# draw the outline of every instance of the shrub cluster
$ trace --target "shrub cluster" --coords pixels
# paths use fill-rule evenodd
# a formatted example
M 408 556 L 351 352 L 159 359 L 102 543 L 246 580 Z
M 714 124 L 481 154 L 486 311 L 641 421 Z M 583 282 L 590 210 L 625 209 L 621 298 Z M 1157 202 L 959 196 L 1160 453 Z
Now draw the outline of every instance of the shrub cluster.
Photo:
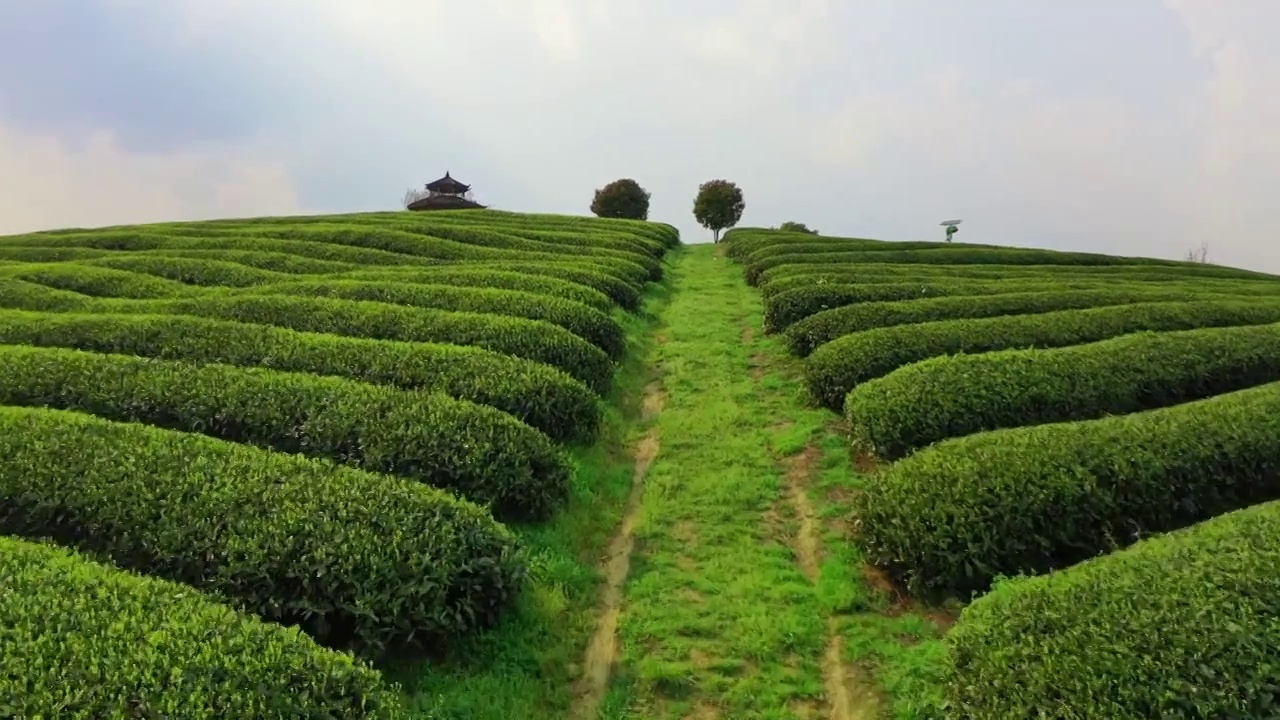
M 653 280 L 661 277 L 661 266 L 657 258 L 634 244 L 628 242 L 625 247 L 611 246 L 603 242 L 584 242 L 577 244 L 564 244 L 563 235 L 558 243 L 509 233 L 502 229 L 486 226 L 434 223 L 422 229 L 428 234 L 420 237 L 446 239 L 472 246 L 543 255 L 554 255 L 578 259 L 590 258 L 598 260 L 634 265 L 645 268 Z M 481 256 L 468 259 L 483 259 L 488 256 Z M 586 240 L 584 236 L 572 236 Z
M 135 421 L 329 459 L 368 470 L 412 478 L 459 493 L 507 519 L 545 519 L 566 499 L 572 470 L 566 457 L 542 434 L 498 410 L 438 394 L 400 390 L 333 377 L 222 365 L 203 365 L 66 349 L 0 344 L 0 404 L 53 407 L 86 412 L 116 420 Z
M 452 397 L 494 407 L 517 418 L 558 441 L 590 441 L 595 437 L 602 417 L 598 397 L 585 385 L 560 371 L 546 365 L 473 347 L 361 339 L 329 334 L 299 332 L 278 327 L 176 315 L 46 313 L 0 309 L 0 343 L 64 348 L 202 363 L 218 363 L 342 377 L 409 390 L 437 391 Z
M 347 655 L 321 647 L 303 633 L 240 614 L 177 583 L 144 577 L 105 565 L 55 546 L 0 536 L 0 657 L 0 713 L 7 717 L 178 717 L 206 720 L 300 718 L 403 718 L 398 692 L 384 683 L 378 673 Z
M 1193 527 L 1142 541 L 1121 551 L 1045 576 L 1007 581 L 966 608 L 948 636 L 947 704 L 950 718 L 1022 718 L 1043 716 L 1050 707 L 1057 718 L 1218 718 L 1261 719 L 1275 717 L 1276 689 L 1280 676 L 1275 660 L 1280 654 L 1280 575 L 1274 570 L 1280 563 L 1280 503 L 1268 503 L 1210 519 Z
M 384 340 L 470 345 L 555 366 L 602 394 L 609 388 L 614 367 L 606 352 L 561 327 L 542 321 L 484 314 L 425 309 L 367 301 L 279 295 L 253 296 L 212 295 L 200 298 L 156 301 L 102 300 L 76 309 L 110 313 L 176 314 L 278 326 L 296 330 Z M 40 304 L 5 305 L 4 289 L 0 284 L 0 306 L 40 309 Z
M 1273 383 L 1172 407 L 1100 419 L 1003 429 L 947 440 L 912 454 L 870 479 L 854 502 L 858 540 L 870 561 L 900 575 L 915 591 L 945 590 L 963 594 L 986 589 L 995 576 L 1046 572 L 1130 544 L 1143 535 L 1177 529 L 1236 508 L 1280 497 L 1280 383 Z
M 934 442 L 985 430 L 1100 417 L 1162 407 L 1280 380 L 1280 325 L 1214 328 L 1164 333 L 1143 332 L 1088 344 L 1048 349 L 1013 350 L 939 357 L 908 365 L 858 386 L 847 397 L 844 404 L 847 420 L 882 458 L 895 459 Z
M 256 286 L 247 290 L 254 295 L 272 295 L 279 294 L 309 297 L 326 297 L 377 302 L 431 309 L 490 314 L 544 321 L 563 328 L 601 349 L 613 360 L 620 359 L 625 351 L 625 337 L 621 326 L 607 314 L 585 305 L 561 298 L 520 291 L 443 285 L 428 285 L 386 281 L 330 280 L 302 281 Z
M 1150 288 L 1118 288 L 1073 290 L 1057 289 L 1034 292 L 949 296 L 911 300 L 863 303 L 825 310 L 807 317 L 791 325 L 786 332 L 786 340 L 792 351 L 801 356 L 806 356 L 822 345 L 842 336 L 882 327 L 964 318 L 981 318 L 1042 313 L 1065 310 L 1148 302 L 1195 300 L 1203 295 L 1183 289 L 1168 289 L 1158 286 Z M 1216 299 L 1229 299 L 1218 295 Z
M 840 337 L 816 349 L 805 363 L 805 380 L 811 394 L 824 405 L 839 412 L 848 393 L 859 384 L 888 373 L 904 365 L 940 355 L 1035 347 L 1042 348 L 1067 346 L 1107 339 L 1144 330 L 1162 331 L 1272 323 L 1280 321 L 1280 301 L 1207 301 L 1150 303 L 987 318 L 949 320 L 879 328 Z
M 607 294 L 589 285 L 548 276 L 465 266 L 446 266 L 435 268 L 384 270 L 360 270 L 343 273 L 333 278 L 369 281 L 384 281 L 468 287 L 483 287 L 522 291 L 554 296 L 578 302 L 598 310 L 608 312 L 613 308 L 614 303 Z
M 0 407 L 0 533 L 55 541 L 104 558 L 124 568 L 191 585 L 269 621 L 298 625 L 327 646 L 355 648 L 371 656 L 384 648 L 417 642 L 439 642 L 489 626 L 511 608 L 525 585 L 528 572 L 514 535 L 479 507 L 422 484 L 201 436 L 50 409 Z

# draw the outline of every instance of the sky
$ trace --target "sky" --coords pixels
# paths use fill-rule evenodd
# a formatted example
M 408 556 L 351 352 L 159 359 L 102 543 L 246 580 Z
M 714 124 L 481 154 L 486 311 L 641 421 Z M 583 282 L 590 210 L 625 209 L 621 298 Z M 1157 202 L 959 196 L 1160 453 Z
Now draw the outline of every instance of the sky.
M 745 193 L 744 227 L 801 221 L 827 235 L 902 240 L 943 239 L 942 220 L 963 218 L 957 241 L 1174 258 L 1205 245 L 1211 262 L 1280 273 L 1280 247 L 1270 230 L 1272 201 L 1280 190 L 1280 43 L 1269 42 L 1280 23 L 1280 1 L 1255 0 L 452 0 L 0 0 L 0 234 L 51 228 L 223 217 L 399 209 L 405 192 L 449 172 L 470 184 L 481 203 L 508 210 L 586 214 L 595 189 L 619 177 L 633 177 L 652 193 L 651 218 L 678 226 L 686 243 L 712 239 L 691 215 L 698 184 L 716 177 L 735 181 Z

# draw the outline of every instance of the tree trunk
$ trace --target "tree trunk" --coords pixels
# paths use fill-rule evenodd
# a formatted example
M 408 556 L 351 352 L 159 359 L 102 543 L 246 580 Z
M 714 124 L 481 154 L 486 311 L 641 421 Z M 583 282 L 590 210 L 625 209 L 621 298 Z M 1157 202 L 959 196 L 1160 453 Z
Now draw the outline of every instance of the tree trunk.
M 713 244 L 718 244 L 719 241 L 720 229 L 717 228 L 713 230 L 714 235 L 713 236 Z

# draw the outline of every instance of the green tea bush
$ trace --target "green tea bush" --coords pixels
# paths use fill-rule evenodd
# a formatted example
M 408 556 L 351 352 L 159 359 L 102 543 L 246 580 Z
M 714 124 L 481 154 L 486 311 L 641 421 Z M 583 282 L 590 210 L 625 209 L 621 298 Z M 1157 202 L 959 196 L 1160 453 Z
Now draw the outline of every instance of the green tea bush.
M 144 299 L 188 296 L 197 291 L 180 283 L 144 274 L 78 263 L 51 263 L 47 264 L 21 264 L 0 268 L 0 277 L 21 280 L 61 290 L 65 290 L 90 296 Z
M 25 247 L 47 253 L 57 250 L 75 252 L 81 249 L 120 251 L 146 251 L 153 254 L 177 252 L 208 252 L 214 250 L 287 253 L 310 259 L 366 265 L 406 265 L 433 266 L 446 262 L 438 259 L 409 255 L 366 247 L 311 241 L 254 236 L 225 235 L 201 236 L 193 228 L 185 226 L 163 234 L 159 231 L 107 230 L 61 234 L 35 234 L 0 238 L 0 250 Z M 48 256 L 48 262 L 58 259 Z
M 426 285 L 385 281 L 330 280 L 304 281 L 258 286 L 248 289 L 253 295 L 271 295 L 278 294 L 380 302 L 422 308 L 498 315 L 544 321 L 563 328 L 601 349 L 613 360 L 621 358 L 625 351 L 626 338 L 620 324 L 603 312 L 570 300 L 520 291 L 440 285 Z
M 213 260 L 235 263 L 253 268 L 292 275 L 328 274 L 348 272 L 366 269 L 369 266 L 351 262 L 313 258 L 276 251 L 261 251 L 228 249 L 206 250 L 160 249 L 142 252 L 148 255 Z
M 1280 320 L 1280 301 L 1206 301 L 1146 303 L 989 318 L 947 320 L 879 328 L 840 337 L 816 349 L 805 362 L 805 382 L 813 396 L 829 408 L 842 412 L 844 399 L 854 387 L 906 365 L 940 355 L 985 352 L 1008 349 L 1061 347 L 1097 341 L 1144 330 L 1163 331 L 1273 323 Z
M 260 269 L 237 263 L 211 258 L 191 258 L 133 253 L 122 253 L 114 256 L 84 261 L 84 263 L 162 277 L 182 284 L 209 287 L 244 287 L 298 280 L 295 275 Z
M 527 582 L 527 570 L 515 536 L 480 507 L 420 483 L 196 435 L 50 409 L 0 407 L 0 534 L 50 539 L 108 560 L 124 568 L 191 585 L 272 622 L 298 625 L 326 646 L 355 648 L 370 657 L 393 645 L 442 642 L 491 625 L 513 605 Z
M 1045 576 L 1006 581 L 968 606 L 948 634 L 947 717 L 962 718 L 1023 718 L 1052 716 L 1077 720 L 1100 718 L 1275 718 L 1280 671 L 1275 659 L 1280 656 L 1280 574 L 1280 504 L 1273 502 L 1229 513 L 1183 530 L 1144 540 L 1128 548 Z
M 821 311 L 791 325 L 786 332 L 786 343 L 796 355 L 806 356 L 822 345 L 843 336 L 876 328 L 953 319 L 1024 315 L 1057 311 L 1148 302 L 1189 301 L 1205 296 L 1179 288 L 1168 289 L 1158 286 L 1150 288 L 1118 288 L 1073 290 L 1057 289 L 1034 292 L 949 296 L 898 301 L 862 303 Z M 1213 299 L 1244 299 L 1209 295 Z
M 528 263 L 484 262 L 457 267 L 472 270 L 493 270 L 525 273 L 529 275 L 557 278 L 579 283 L 599 290 L 607 295 L 617 304 L 627 310 L 636 310 L 640 304 L 642 285 L 630 281 L 599 267 L 568 262 L 562 263 Z
M 371 471 L 404 476 L 459 493 L 505 519 L 546 519 L 567 498 L 571 467 L 568 460 L 546 436 L 498 410 L 433 393 L 405 391 L 340 378 L 224 365 L 205 365 L 57 348 L 0 344 L 0 404 L 53 407 L 87 412 L 113 420 L 134 421 L 323 458 Z
M 1241 279 L 1268 282 L 1280 282 L 1280 277 L 1241 269 L 1197 263 L 1165 265 L 1121 264 L 1113 265 L 1033 264 L 946 264 L 931 265 L 925 262 L 844 262 L 830 263 L 801 263 L 781 265 L 759 272 L 760 284 L 772 283 L 785 278 L 840 274 L 857 282 L 914 281 L 931 277 L 937 279 L 951 279 L 966 278 L 991 280 L 1034 277 L 1079 279 L 1099 277 L 1107 279 L 1123 277 L 1138 280 L 1171 280 L 1201 278 Z M 879 260 L 890 258 L 880 253 Z
M 377 672 L 347 655 L 320 647 L 305 634 L 238 613 L 178 583 L 138 576 L 55 546 L 0 536 L 0 657 L 0 715 L 17 718 L 110 717 L 176 717 L 206 720 L 300 718 L 401 718 L 404 714 L 395 690 L 386 685 Z
M 75 309 L 92 312 L 186 315 L 282 327 L 297 330 L 382 340 L 470 345 L 550 365 L 562 370 L 602 395 L 609 387 L 614 366 L 606 352 L 561 327 L 542 321 L 485 314 L 425 309 L 368 301 L 277 295 L 250 296 L 212 295 L 193 299 L 148 301 L 102 300 Z M 0 306 L 32 309 L 32 305 L 7 304 L 4 288 L 0 281 Z
M 653 260 L 642 262 L 625 257 L 612 255 L 586 255 L 547 251 L 490 247 L 423 235 L 352 224 L 317 224 L 269 227 L 240 231 L 249 236 L 329 243 L 388 251 L 405 255 L 452 261 L 527 261 L 572 259 L 577 262 L 605 265 L 627 272 L 642 281 L 647 278 L 656 279 L 661 276 L 660 264 Z
M 63 311 L 82 310 L 92 306 L 96 298 L 77 292 L 54 288 L 22 280 L 7 278 L 0 275 L 0 307 L 36 310 Z
M 434 391 L 502 410 L 558 441 L 591 441 L 596 435 L 601 419 L 600 398 L 581 382 L 547 365 L 477 348 L 444 344 L 407 343 L 295 331 L 277 327 L 175 315 L 45 313 L 0 309 L 0 343 L 64 348 L 202 363 L 217 363 L 341 377 L 410 390 Z
M 856 535 L 870 562 L 886 567 L 917 592 L 950 591 L 962 594 L 985 590 L 996 576 L 1050 571 L 1129 544 L 1143 535 L 1176 529 L 1237 508 L 1280 497 L 1280 382 L 1170 407 L 1099 419 L 996 430 L 941 442 L 907 457 L 868 480 L 852 504 L 859 523 Z
M 598 243 L 565 244 L 561 242 L 550 242 L 509 234 L 500 228 L 487 226 L 435 223 L 423 229 L 427 238 L 441 238 L 472 246 L 532 253 L 559 255 L 569 258 L 590 258 L 614 260 L 631 263 L 647 268 L 654 279 L 660 278 L 661 274 L 658 258 L 633 244 L 628 247 L 611 247 Z
M 893 459 L 940 440 L 992 429 L 1101 417 L 1163 407 L 1280 380 L 1280 324 L 1258 326 L 1226 327 L 1163 333 L 1144 332 L 1082 345 L 1048 349 L 1012 350 L 938 357 L 911 364 L 855 387 L 843 403 L 847 420 L 882 458 Z
M 1191 295 L 1213 294 L 1259 296 L 1280 296 L 1280 283 L 1261 283 L 1246 281 L 1201 279 L 1190 281 L 1163 281 L 1158 283 L 1122 280 L 1077 280 L 1065 279 L 1058 280 L 1014 278 L 984 282 L 969 280 L 958 280 L 935 282 L 846 284 L 829 283 L 796 287 L 775 293 L 762 293 L 765 328 L 770 331 L 782 330 L 813 315 L 826 311 L 864 303 L 905 301 L 942 297 L 971 296 L 1058 291 L 1103 290 L 1117 291 L 1183 293 L 1183 299 Z
M 604 312 L 610 311 L 615 303 L 607 294 L 589 285 L 553 277 L 515 272 L 463 266 L 447 266 L 438 268 L 402 269 L 389 271 L 363 270 L 347 272 L 334 277 L 340 279 L 371 281 L 383 281 L 466 287 L 480 287 L 513 290 L 549 295 L 575 301 Z
M 797 253 L 780 254 L 746 265 L 746 276 L 749 284 L 757 284 L 763 272 L 775 267 L 792 264 L 829 265 L 839 264 L 910 263 L 941 265 L 1007 264 L 1012 265 L 1122 265 L 1177 266 L 1187 264 L 1180 261 L 1116 256 L 1103 254 L 1020 248 L 990 248 L 954 246 L 916 250 L 891 250 Z

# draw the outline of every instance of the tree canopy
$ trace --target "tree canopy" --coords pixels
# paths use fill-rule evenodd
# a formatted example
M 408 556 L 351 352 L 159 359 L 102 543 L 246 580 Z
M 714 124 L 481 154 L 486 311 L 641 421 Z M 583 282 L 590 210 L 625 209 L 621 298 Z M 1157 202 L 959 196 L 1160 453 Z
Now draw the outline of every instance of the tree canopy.
M 735 183 L 722 179 L 716 179 L 702 183 L 695 199 L 693 211 L 696 219 L 703 226 L 714 231 L 714 242 L 718 242 L 721 230 L 735 226 L 740 219 L 745 207 L 745 203 L 741 189 Z
M 599 217 L 647 220 L 650 200 L 650 193 L 640 186 L 634 179 L 624 178 L 614 181 L 596 190 L 590 208 L 591 212 Z
M 798 232 L 819 235 L 818 231 L 815 229 L 810 229 L 803 223 L 795 221 L 786 221 L 781 224 L 778 230 L 792 232 Z

